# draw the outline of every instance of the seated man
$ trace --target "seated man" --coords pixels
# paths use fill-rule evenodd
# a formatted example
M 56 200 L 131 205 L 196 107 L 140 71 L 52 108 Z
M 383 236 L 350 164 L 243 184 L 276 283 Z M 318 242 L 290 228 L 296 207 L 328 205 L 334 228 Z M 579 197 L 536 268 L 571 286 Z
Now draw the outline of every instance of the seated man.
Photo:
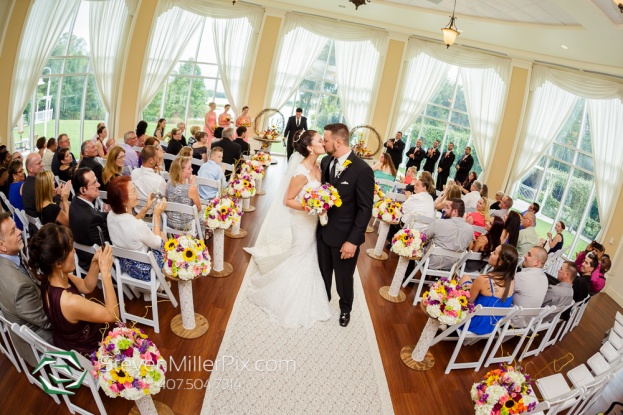
M 250 145 L 248 144 L 248 140 L 247 136 L 248 132 L 247 128 L 243 126 L 236 128 L 237 139 L 233 140 L 233 142 L 238 144 L 241 148 L 241 154 L 244 155 L 250 155 Z
M 513 299 L 513 305 L 520 306 L 526 308 L 537 308 L 541 307 L 548 289 L 548 280 L 543 269 L 548 257 L 547 253 L 543 247 L 537 246 L 533 246 L 525 255 L 522 267 L 522 271 L 515 274 L 515 285 Z M 512 324 L 517 327 L 524 327 L 529 323 L 529 318 L 525 317 L 516 317 L 512 319 Z
M 223 162 L 228 164 L 233 165 L 241 158 L 241 148 L 239 144 L 233 142 L 231 139 L 232 135 L 233 137 L 234 129 L 230 127 L 223 130 L 222 136 L 221 140 L 212 142 L 211 148 L 217 147 L 217 146 L 221 148 L 223 152 Z M 229 180 L 229 173 L 225 175 Z
M 57 148 L 51 163 L 51 169 L 54 175 L 58 176 L 61 164 L 61 160 L 59 158 L 59 153 L 60 149 L 65 148 L 71 149 L 70 139 L 67 134 L 60 134 L 58 138 L 57 144 Z M 70 167 L 76 167 L 77 163 L 73 154 L 70 152 L 72 158 L 72 162 Z
M 573 301 L 576 303 L 585 299 L 590 294 L 591 282 L 591 275 L 597 266 L 597 260 L 591 256 L 587 256 L 584 260 L 579 270 L 580 275 L 575 278 L 572 283 L 573 295 Z M 568 310 L 560 316 L 566 322 L 569 318 L 571 310 Z
M 480 193 L 483 184 L 479 181 L 474 181 L 471 186 L 470 192 L 462 197 L 463 202 L 464 200 L 466 210 L 475 211 L 477 203 L 482 197 Z
M 86 167 L 92 170 L 101 185 L 102 179 L 103 166 L 94 158 L 98 155 L 97 148 L 95 142 L 91 140 L 86 140 L 88 141 L 83 142 L 81 146 L 82 159 L 80 163 L 79 167 Z
M 132 171 L 131 176 L 132 181 L 137 191 L 139 199 L 143 201 L 147 201 L 150 195 L 158 193 L 163 197 L 166 195 L 166 182 L 162 176 L 154 171 L 154 167 L 157 165 L 159 157 L 158 151 L 154 145 L 145 145 L 141 152 L 141 157 L 142 163 L 141 167 Z
M 211 149 L 210 158 L 207 162 L 202 165 L 198 173 L 198 177 L 221 181 L 221 186 L 223 189 L 226 185 L 224 171 L 222 166 L 223 150 L 217 146 Z M 210 186 L 200 185 L 198 188 L 200 199 L 207 200 L 213 199 L 217 195 L 218 189 Z
M 43 163 L 41 158 L 37 152 L 28 154 L 26 161 L 26 169 L 28 173 L 25 179 L 21 190 L 24 209 L 26 214 L 33 217 L 38 217 L 39 215 L 36 210 L 35 201 L 35 178 L 37 174 L 43 170 Z M 33 234 L 36 233 L 36 228 Z
M 587 256 L 592 255 L 597 261 L 597 265 L 591 275 L 591 292 L 596 293 L 602 290 L 605 285 L 605 272 L 610 269 L 610 258 L 604 253 L 605 251 L 604 246 L 595 241 L 592 241 L 583 252 L 577 253 L 575 262 L 576 266 L 580 267 Z M 604 272 L 602 268 L 602 261 L 607 263 L 607 268 Z M 604 257 L 607 259 L 604 261 Z
M 540 239 L 536 232 L 535 224 L 536 219 L 534 213 L 530 212 L 526 212 L 523 216 L 521 221 L 521 225 L 524 228 L 520 230 L 518 239 L 517 250 L 520 255 L 524 255 L 534 246 L 540 246 Z
M 107 213 L 101 212 L 95 208 L 93 203 L 99 195 L 99 189 L 100 185 L 96 178 L 94 173 L 88 168 L 80 168 L 74 174 L 72 181 L 72 186 L 76 196 L 70 205 L 69 214 L 69 218 L 70 228 L 73 233 L 75 242 L 89 246 L 97 245 L 101 247 L 103 242 L 100 237 L 100 229 L 105 243 L 110 241 L 107 225 Z M 85 270 L 89 270 L 92 255 L 81 251 L 77 251 L 80 267 Z
M 497 216 L 502 218 L 504 220 L 508 212 L 512 207 L 513 203 L 513 199 L 512 198 L 508 196 L 504 196 L 500 202 L 499 203 L 499 209 L 495 210 L 490 210 L 490 215 L 493 216 Z
M 40 290 L 22 264 L 19 253 L 23 247 L 23 243 L 21 235 L 9 213 L 0 213 L 0 266 L 3 270 L 0 279 L 0 308 L 6 319 L 13 323 L 26 326 L 46 341 L 52 344 L 51 326 L 45 313 L 44 314 Z M 36 366 L 38 362 L 36 361 L 28 344 L 10 332 L 13 343 L 18 353 L 32 366 Z
M 541 307 L 550 306 L 562 307 L 569 304 L 573 299 L 573 281 L 576 279 L 578 270 L 576 264 L 570 261 L 565 261 L 562 265 L 557 274 L 557 284 L 548 285 L 547 291 Z

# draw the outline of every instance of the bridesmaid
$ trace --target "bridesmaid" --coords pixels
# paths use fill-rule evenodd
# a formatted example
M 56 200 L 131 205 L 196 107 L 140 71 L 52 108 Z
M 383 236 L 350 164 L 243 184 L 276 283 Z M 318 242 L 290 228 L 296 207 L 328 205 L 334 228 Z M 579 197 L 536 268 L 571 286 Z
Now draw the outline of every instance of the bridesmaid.
M 235 125 L 236 127 L 240 127 L 242 126 L 247 127 L 247 128 L 251 126 L 251 118 L 248 114 L 249 108 L 248 106 L 244 106 L 242 110 L 242 114 L 236 119 Z
M 231 121 L 231 117 L 228 113 L 228 112 L 231 107 L 228 103 L 224 107 L 224 112 L 219 115 L 218 120 L 218 125 L 224 129 L 228 128 L 230 125 Z
M 214 137 L 214 130 L 217 126 L 216 119 L 217 121 L 217 116 L 215 111 L 216 107 L 216 102 L 210 102 L 209 105 L 210 110 L 205 114 L 205 118 L 203 130 L 204 132 L 208 133 L 209 139 L 208 141 L 211 142 Z

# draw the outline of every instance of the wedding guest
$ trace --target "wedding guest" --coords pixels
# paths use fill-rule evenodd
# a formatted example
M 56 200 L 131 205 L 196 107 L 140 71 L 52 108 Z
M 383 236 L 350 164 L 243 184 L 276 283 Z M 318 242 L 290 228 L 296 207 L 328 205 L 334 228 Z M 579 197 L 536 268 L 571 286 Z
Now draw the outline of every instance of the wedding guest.
M 176 158 L 179 157 L 185 157 L 192 158 L 193 153 L 193 149 L 189 147 L 183 147 L 177 155 Z
M 405 192 L 406 200 L 402 205 L 402 217 L 400 223 L 396 225 L 391 225 L 386 239 L 390 244 L 387 248 L 391 248 L 391 242 L 395 234 L 402 228 L 406 226 L 422 231 L 427 228 L 427 224 L 413 223 L 417 216 L 423 216 L 431 218 L 435 218 L 434 202 L 428 191 L 429 187 L 434 186 L 425 178 L 415 179 L 414 185 L 406 185 Z
M 63 148 L 70 150 L 71 146 L 70 140 L 67 134 L 60 134 L 57 141 L 58 143 L 57 149 L 55 155 L 52 160 L 51 169 L 55 176 L 59 176 L 59 169 L 62 163 L 62 159 L 60 153 Z M 71 159 L 70 167 L 76 168 L 77 163 L 73 154 L 69 151 Z M 66 153 L 64 153 L 63 156 L 64 157 Z
M 94 158 L 98 155 L 98 150 L 95 143 L 89 140 L 82 143 L 81 148 L 82 158 L 79 165 L 81 167 L 87 167 L 91 169 L 100 183 L 100 185 L 102 181 L 102 177 L 103 167 L 99 161 Z
M 147 201 L 152 194 L 157 194 L 163 197 L 166 193 L 166 180 L 158 173 L 154 169 L 157 164 L 158 158 L 158 151 L 154 146 L 146 145 L 141 152 L 142 166 L 139 168 L 132 171 L 131 178 L 133 184 L 138 194 L 138 198 L 143 201 Z
M 244 157 L 244 155 L 250 155 L 250 146 L 248 142 L 248 132 L 247 127 L 241 126 L 236 129 L 237 138 L 233 141 L 241 147 L 241 153 Z
M 564 222 L 558 221 L 555 226 L 556 235 L 552 239 L 552 233 L 550 232 L 547 233 L 548 238 L 545 242 L 545 247 L 549 249 L 548 251 L 550 254 L 558 251 L 562 249 L 564 244 L 564 239 L 563 232 L 565 228 Z
M 534 246 L 525 254 L 521 272 L 516 273 L 515 278 L 515 289 L 513 301 L 514 305 L 526 308 L 537 308 L 541 307 L 548 289 L 548 279 L 543 269 L 548 257 L 544 248 L 539 246 Z M 514 326 L 521 328 L 526 326 L 530 319 L 526 317 L 514 317 L 511 321 Z
M 507 196 L 503 196 L 502 200 L 501 200 L 499 205 L 499 209 L 495 210 L 490 208 L 490 211 L 491 215 L 498 216 L 504 218 L 509 212 L 513 205 L 513 200 L 511 197 Z
M 137 123 L 137 124 L 135 132 L 137 136 L 137 142 L 136 146 L 141 147 L 143 147 L 148 136 L 147 137 L 146 131 L 148 127 L 148 123 L 146 121 L 142 120 Z
M 473 231 L 471 226 L 464 221 L 464 202 L 460 199 L 451 199 L 446 202 L 445 213 L 445 219 L 437 219 L 431 223 L 425 232 L 427 239 L 436 246 L 449 250 L 457 252 L 465 251 L 473 239 Z M 451 258 L 442 257 L 435 255 L 430 255 L 430 264 L 435 264 L 435 269 L 449 270 L 453 264 Z
M 540 239 L 536 232 L 535 226 L 536 220 L 534 213 L 528 211 L 523 215 L 521 223 L 523 227 L 520 231 L 518 240 L 517 249 L 520 255 L 525 255 L 532 247 L 536 246 L 540 246 Z
M 223 127 L 216 127 L 213 132 L 213 141 L 210 143 L 212 144 L 217 140 L 218 140 L 222 139 L 223 135 L 222 135 L 224 130 Z
M 40 157 L 43 157 L 46 149 L 46 138 L 44 137 L 39 137 L 37 140 L 36 145 L 37 151 Z
M 502 233 L 504 229 L 504 222 L 501 217 L 491 216 L 485 226 L 486 233 L 482 234 L 470 243 L 469 249 L 473 252 L 481 252 L 486 257 L 498 246 L 502 243 Z
M 195 176 L 192 175 L 192 167 L 190 158 L 185 157 L 181 157 L 175 159 L 171 165 L 169 181 L 167 185 L 166 197 L 168 201 L 196 207 L 199 213 L 201 210 L 201 204 L 197 187 L 195 184 Z M 173 228 L 180 230 L 187 229 L 194 219 L 192 216 L 178 212 L 167 211 L 168 220 L 167 225 Z
M 0 152 L 0 189 L 5 195 L 8 199 L 9 179 L 8 168 L 11 161 L 11 153 L 5 149 Z M 4 206 L 5 210 L 8 209 Z
M 130 130 L 124 134 L 124 142 L 123 147 L 125 150 L 125 158 L 124 165 L 134 169 L 139 167 L 139 161 L 137 153 L 134 149 L 137 143 L 137 136 L 134 131 Z
M 108 148 L 111 144 L 108 139 L 108 132 L 106 127 L 102 126 L 97 129 L 97 137 L 95 141 L 96 151 L 97 149 L 97 155 L 101 158 L 106 158 Z
M 233 142 L 231 138 L 235 130 L 231 127 L 224 130 L 222 139 L 218 141 L 214 141 L 211 145 L 212 149 L 217 146 L 223 148 L 223 162 L 232 165 L 236 164 L 241 157 L 241 148 L 238 144 Z M 226 174 L 227 179 L 229 179 L 229 174 Z
M 110 151 L 107 158 L 106 163 L 103 169 L 102 173 L 102 177 L 100 183 L 100 189 L 106 192 L 109 182 L 114 178 L 122 175 L 124 164 L 125 166 L 125 155 L 126 153 L 123 147 L 119 146 L 114 146 Z
M 412 167 L 416 167 L 416 171 L 420 170 L 421 163 L 424 158 L 426 153 L 422 146 L 422 140 L 418 139 L 416 142 L 416 146 L 410 148 L 407 153 L 407 165 L 406 163 L 407 170 Z
M 196 159 L 202 160 L 203 162 L 207 162 L 207 155 L 209 151 L 207 146 L 208 140 L 208 134 L 202 131 L 197 131 L 194 136 L 195 138 L 195 143 L 191 146 L 192 150 L 192 157 Z
M 229 127 L 231 123 L 231 115 L 227 112 L 230 110 L 231 106 L 230 104 L 225 104 L 224 108 L 223 113 L 220 114 L 218 118 L 218 125 L 224 129 L 230 128 Z
M 41 220 L 42 225 L 49 223 L 55 223 L 60 225 L 69 226 L 69 199 L 71 188 L 71 181 L 64 184 L 59 185 L 59 189 L 57 192 L 60 196 L 60 205 L 54 202 L 55 187 L 54 186 L 54 178 L 51 172 L 47 171 L 43 171 L 37 174 L 35 186 L 36 194 L 36 207 L 37 215 Z
M 155 166 L 154 167 L 154 171 L 155 171 L 159 174 L 162 172 L 164 151 L 161 145 L 159 140 L 154 137 L 148 137 L 145 141 L 145 145 L 151 145 L 155 147 L 157 151 L 157 162 Z
M 248 114 L 249 110 L 249 106 L 244 106 L 242 109 L 242 114 L 238 117 L 237 118 L 235 123 L 235 127 L 250 127 L 251 125 L 251 118 Z
M 471 210 L 476 209 L 476 204 L 482 197 L 480 193 L 482 186 L 481 182 L 476 181 L 471 184 L 471 191 L 463 196 L 462 199 L 465 203 L 466 209 Z M 460 190 L 465 194 L 465 189 L 463 188 Z M 487 200 L 487 211 L 489 211 L 488 202 Z
M 164 136 L 164 131 L 166 127 L 166 119 L 162 118 L 158 120 L 156 129 L 155 130 L 153 136 L 157 138 L 158 140 L 162 141 L 162 140 Z
M 451 180 L 450 184 L 446 185 L 443 192 L 441 196 L 436 199 L 435 204 L 435 209 L 439 211 L 439 210 L 443 210 L 446 206 L 446 202 L 451 199 L 461 199 L 461 191 L 459 186 L 454 184 Z M 443 218 L 443 211 L 442 216 Z
M 578 271 L 576 264 L 571 261 L 565 261 L 562 265 L 557 274 L 558 283 L 549 285 L 541 307 L 551 306 L 564 307 L 573 301 L 573 281 L 576 279 Z
M 488 200 L 484 198 L 480 198 L 476 204 L 476 211 L 465 214 L 465 221 L 471 225 L 485 227 L 486 223 L 490 220 Z M 481 233 L 479 232 L 474 232 L 474 238 L 478 238 Z
M 214 131 L 217 126 L 217 116 L 215 111 L 216 107 L 216 102 L 211 102 L 207 105 L 209 105 L 209 111 L 205 114 L 203 131 L 207 133 L 209 137 L 208 142 L 211 143 L 214 137 Z
M 45 152 L 42 158 L 43 164 L 43 169 L 46 170 L 51 170 L 51 164 L 57 148 L 57 143 L 56 138 L 53 137 L 47 140 L 47 147 Z
M 435 182 L 433 177 L 431 173 L 427 171 L 421 171 L 420 173 L 420 177 L 426 179 L 430 184 L 431 182 L 432 186 L 429 190 L 429 193 L 433 199 L 433 200 L 437 199 L 437 195 L 435 186 Z
M 502 233 L 502 243 L 509 244 L 516 247 L 518 243 L 520 229 L 521 217 L 519 213 L 515 211 L 509 211 L 505 221 L 504 229 Z
M 91 141 L 95 141 L 94 142 L 98 139 L 98 135 L 99 135 L 97 131 L 102 127 L 105 127 L 105 123 L 103 122 L 99 122 L 96 127 L 96 131 L 95 134 L 91 137 Z
M 500 204 L 505 195 L 502 191 L 498 191 L 497 193 L 496 191 L 495 198 L 496 202 L 492 203 L 490 206 L 490 211 L 497 210 L 501 209 L 500 208 Z
M 41 290 L 43 309 L 51 324 L 54 345 L 64 350 L 73 350 L 85 354 L 91 354 L 97 349 L 102 338 L 103 323 L 113 323 L 119 320 L 119 310 L 115 287 L 113 285 L 111 273 L 112 263 L 112 248 L 108 245 L 98 248 L 90 264 L 89 270 L 84 280 L 70 273 L 75 270 L 73 236 L 69 228 L 50 223 L 42 227 L 37 234 L 32 237 L 29 243 L 29 264 L 32 270 L 40 270 Z M 102 287 L 105 299 L 103 304 L 88 299 L 82 296 L 92 293 L 98 282 L 98 275 L 101 275 Z
M 181 131 L 177 128 L 173 128 L 171 132 L 171 138 L 167 146 L 166 153 L 171 154 L 177 156 L 181 149 L 184 147 L 181 141 L 182 135 Z M 172 161 L 168 160 L 165 160 L 165 168 L 168 172 Z
M 15 160 L 10 163 L 8 170 L 9 176 L 9 201 L 16 210 L 24 210 L 23 201 L 21 191 L 25 178 L 24 168 L 21 160 Z M 13 218 L 19 230 L 23 230 L 27 224 L 22 224 L 16 213 Z
M 180 122 L 177 124 L 177 128 L 180 130 L 181 136 L 181 141 L 183 145 L 183 146 L 187 146 L 188 144 L 185 136 L 184 135 L 186 129 L 186 125 L 184 122 Z
M 112 243 L 116 247 L 144 253 L 151 251 L 160 268 L 164 265 L 163 250 L 163 241 L 167 240 L 161 226 L 161 217 L 166 207 L 166 199 L 162 198 L 154 204 L 153 215 L 153 232 L 145 221 L 138 219 L 132 214 L 139 203 L 139 195 L 134 185 L 126 175 L 112 180 L 109 186 L 107 202 L 111 205 L 112 212 L 110 212 L 107 219 L 108 229 Z M 123 258 L 120 262 L 121 269 L 133 278 L 144 281 L 151 281 L 151 266 L 146 264 Z M 150 210 L 155 200 L 152 193 L 150 194 L 145 207 Z
M 210 159 L 202 165 L 198 172 L 198 177 L 207 178 L 221 182 L 221 188 L 225 188 L 227 184 L 225 178 L 224 170 L 222 165 L 223 149 L 217 146 L 212 148 L 210 155 Z M 217 196 L 218 189 L 210 186 L 201 185 L 197 187 L 201 199 L 206 200 L 210 200 Z
M 188 145 L 192 145 L 195 144 L 196 140 L 195 138 L 196 134 L 198 131 L 202 131 L 201 127 L 197 125 L 195 125 L 189 128 L 190 135 L 188 139 Z
M 393 162 L 392 158 L 386 153 L 382 153 L 379 160 L 372 168 L 374 175 L 375 180 L 380 179 L 387 180 L 393 182 L 396 176 L 396 169 Z M 381 184 L 380 187 L 384 193 L 390 192 L 392 190 L 393 186 Z
M 73 175 L 74 170 L 76 166 L 72 166 L 73 159 L 73 155 L 69 150 L 69 148 L 62 148 L 58 151 L 57 156 L 61 162 L 59 167 L 57 175 L 60 181 L 66 182 L 70 181 Z
M 590 273 L 590 292 L 599 292 L 605 287 L 605 280 L 604 273 L 601 269 L 601 262 L 605 254 L 604 246 L 593 240 L 585 249 L 583 252 L 576 254 L 576 258 L 575 262 L 579 269 L 582 267 L 587 258 L 591 259 L 588 263 L 592 269 Z M 610 262 L 608 256 L 608 263 Z M 589 269 L 586 266 L 585 269 Z
M 413 181 L 417 179 L 417 168 L 414 166 L 410 167 L 408 167 L 406 171 L 405 176 L 401 182 L 408 185 L 413 183 Z
M 26 170 L 28 174 L 21 189 L 22 200 L 25 212 L 27 214 L 33 217 L 37 216 L 35 197 L 35 178 L 37 174 L 43 170 L 43 163 L 38 153 L 30 153 L 26 159 Z M 36 233 L 36 227 L 31 226 L 32 230 Z
M 461 188 L 463 194 L 467 194 L 472 191 L 472 184 L 477 180 L 478 176 L 476 172 L 473 171 L 468 174 L 468 176 L 465 180 L 461 182 L 457 182 Z
M 483 184 L 480 193 L 481 197 L 483 197 L 487 199 L 488 201 L 488 194 L 489 194 L 488 190 L 488 186 L 485 184 Z

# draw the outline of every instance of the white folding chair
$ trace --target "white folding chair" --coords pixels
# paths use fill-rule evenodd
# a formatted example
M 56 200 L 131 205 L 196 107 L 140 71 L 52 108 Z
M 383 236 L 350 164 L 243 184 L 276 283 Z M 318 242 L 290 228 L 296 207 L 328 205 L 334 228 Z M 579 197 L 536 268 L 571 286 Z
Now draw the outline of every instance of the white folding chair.
M 18 209 L 14 209 L 14 214 L 19 220 L 22 224 L 23 225 L 23 229 L 26 233 L 27 240 L 31 237 L 28 224 L 29 223 L 24 210 Z
M 10 202 L 3 192 L 0 192 L 0 197 L 5 205 L 7 207 L 11 214 L 13 216 L 15 212 L 15 209 Z
M 541 321 L 541 322 L 532 326 L 531 332 L 528 336 L 529 339 L 519 359 L 519 363 L 526 357 L 540 354 L 545 348 L 554 344 L 557 340 L 557 333 L 555 333 L 556 327 L 560 324 L 566 323 L 561 318 L 562 314 L 573 306 L 573 302 L 570 302 L 567 306 L 557 307 L 556 312 L 545 317 Z M 531 347 L 538 333 L 545 331 L 539 344 L 536 348 L 531 350 Z
M 385 196 L 388 198 L 401 203 L 406 201 L 406 197 L 405 194 L 395 192 L 391 191 L 393 192 L 388 192 Z
M 623 314 L 622 314 L 618 311 L 617 310 L 615 317 L 615 321 L 622 325 L 623 325 Z
M 579 308 L 575 316 L 573 323 L 570 328 L 570 332 L 571 331 L 576 327 L 579 325 L 580 321 L 582 318 L 588 304 L 589 298 L 590 300 L 590 295 L 585 298 L 585 299 L 582 304 Z
M 160 173 L 161 175 L 164 179 L 164 180 L 168 182 L 170 177 L 170 174 L 168 172 L 164 171 L 163 171 Z
M 385 179 L 375 179 L 376 184 L 377 184 L 380 186 L 388 186 L 385 188 L 392 189 L 394 188 L 394 181 Z
M 413 228 L 417 229 L 421 231 L 426 228 L 435 221 L 435 218 L 419 215 L 415 215 L 410 218 L 405 218 L 404 222 L 406 227 Z
M 10 334 L 12 323 L 5 318 L 1 310 L 0 311 L 0 350 L 16 368 L 19 373 L 21 370 L 18 360 L 16 350 L 11 339 Z
M 221 181 L 207 178 L 200 177 L 196 177 L 195 182 L 196 186 L 205 186 L 216 189 L 217 191 L 216 195 L 220 195 L 222 190 L 221 187 Z M 204 205 L 210 202 L 208 201 L 210 200 L 200 199 L 200 200 L 203 206 Z
M 92 246 L 85 245 L 74 242 L 73 244 L 75 251 L 82 251 L 89 254 L 94 255 L 99 246 L 95 244 Z M 83 278 L 87 275 L 88 271 L 80 267 L 77 252 L 74 257 L 75 261 L 75 272 L 78 277 Z M 129 299 L 133 299 L 134 295 L 130 289 L 124 286 L 124 292 Z M 116 273 L 114 268 L 112 268 L 111 273 L 112 279 L 114 284 L 117 284 L 117 280 Z M 99 278 L 98 284 L 101 288 L 102 283 L 101 278 L 101 274 L 98 274 L 98 280 Z M 105 292 L 103 289 L 102 291 L 105 300 Z
M 608 337 L 603 341 L 609 341 L 612 345 L 619 353 L 623 353 L 623 340 L 614 330 L 610 330 Z
M 543 399 L 549 402 L 550 409 L 547 413 L 548 415 L 552 415 L 568 409 L 574 405 L 583 397 L 586 390 L 585 388 L 576 388 L 572 389 L 567 383 L 562 374 L 558 373 L 557 374 L 542 378 L 537 379 L 535 383 Z
M 172 154 L 166 153 L 164 153 L 163 156 L 163 162 L 166 161 L 170 161 L 171 163 L 175 160 L 176 156 Z M 164 162 L 163 167 L 166 168 L 167 164 L 165 163 Z
M 101 165 L 103 166 L 101 167 L 105 167 L 106 163 L 106 159 L 99 157 L 95 157 L 95 160 Z
M 481 226 L 476 225 L 472 225 L 473 230 L 476 234 L 477 233 L 483 234 L 487 232 L 485 228 Z
M 466 275 L 470 276 L 472 280 L 482 274 L 482 268 L 484 268 L 484 264 L 481 269 L 475 271 L 467 272 L 466 269 L 467 261 L 483 261 L 484 259 L 482 253 L 478 252 L 467 251 L 467 255 L 465 255 L 457 266 L 459 270 L 459 276 L 462 277 Z
M 132 146 L 133 150 L 140 154 L 142 152 L 143 148 L 144 147 L 136 146 Z
M 434 283 L 434 280 L 427 280 L 428 276 L 452 278 L 455 273 L 458 264 L 466 253 L 467 252 L 457 252 L 451 251 L 438 247 L 433 244 L 430 248 L 418 263 L 416 267 L 404 282 L 402 287 L 406 287 L 410 282 L 414 282 L 418 283 L 413 305 L 417 305 L 422 299 L 421 295 L 424 283 L 429 284 Z M 433 255 L 440 257 L 449 258 L 453 261 L 453 264 L 449 270 L 440 270 L 432 268 L 435 264 L 431 264 L 430 257 Z M 420 279 L 415 279 L 416 273 L 421 270 L 421 274 Z
M 599 397 L 603 390 L 614 377 L 613 373 L 607 373 L 597 377 L 592 381 L 583 386 L 585 390 L 583 394 L 573 406 L 568 410 L 567 415 L 578 415 L 587 413 L 588 410 Z
M 405 187 L 406 189 L 407 184 L 396 181 L 392 184 L 394 184 L 393 190 L 391 191 L 399 193 L 404 193 Z
M 562 323 L 560 328 L 556 335 L 557 341 L 561 341 L 566 335 L 570 330 L 580 309 L 585 303 L 589 297 L 584 299 L 573 304 L 569 311 L 569 315 L 566 321 L 562 320 Z
M 184 235 L 190 235 L 194 237 L 203 239 L 204 235 L 203 231 L 196 206 L 185 205 L 183 204 L 171 202 L 167 202 L 167 205 L 162 217 L 162 221 L 163 225 L 162 228 L 165 234 Z M 192 217 L 189 223 L 186 223 L 187 229 L 176 229 L 167 225 L 167 212 L 177 212 L 184 215 L 188 215 Z
M 77 381 L 82 378 L 82 382 L 79 386 L 85 386 L 89 388 L 100 413 L 104 415 L 107 413 L 101 400 L 99 393 L 99 383 L 90 372 L 93 368 L 91 364 L 85 357 L 74 351 L 72 351 L 77 360 L 80 365 L 82 370 L 73 368 L 67 369 L 70 367 L 65 360 L 57 360 L 57 363 L 63 363 L 65 368 L 59 365 L 49 365 L 54 380 L 60 380 L 67 379 Z M 33 351 L 37 350 L 39 354 L 37 359 L 40 363 L 45 353 L 62 352 L 67 352 L 46 342 L 26 326 L 20 326 L 20 332 L 24 338 L 30 338 L 29 342 Z M 92 415 L 92 413 L 77 405 L 71 402 L 69 398 L 70 394 L 62 394 L 63 399 L 69 410 L 72 414 L 77 412 L 84 415 Z M 62 382 L 56 382 L 55 386 L 61 389 L 65 389 Z
M 234 166 L 231 164 L 225 163 L 221 163 L 225 170 L 225 174 L 227 174 L 227 172 L 234 172 Z
M 38 231 L 42 226 L 43 226 L 39 218 L 33 217 L 29 215 L 24 212 L 23 214 L 27 221 L 29 223 L 36 227 Z
M 158 297 L 160 296 L 171 301 L 173 307 L 177 307 L 178 303 L 174 296 L 163 275 L 159 266 L 154 257 L 152 252 L 145 253 L 133 251 L 112 246 L 115 267 L 117 275 L 117 292 L 121 318 L 125 323 L 128 318 L 134 321 L 154 327 L 154 332 L 159 333 Z M 152 319 L 137 315 L 132 314 L 126 311 L 124 295 L 123 294 L 125 286 L 148 292 L 151 300 L 151 305 Z M 147 264 L 151 266 L 151 276 L 150 281 L 142 281 L 134 278 L 122 271 L 119 259 L 123 258 Z M 159 286 L 164 290 L 163 294 L 158 293 Z
M 452 369 L 459 369 L 472 368 L 476 371 L 480 370 L 500 327 L 508 322 L 518 311 L 517 307 L 504 308 L 492 307 L 482 307 L 479 305 L 475 309 L 465 320 L 460 323 L 450 327 L 435 337 L 430 346 L 436 345 L 439 341 L 456 340 L 457 342 L 455 348 L 449 361 L 444 374 L 449 374 Z M 466 340 L 471 343 L 484 339 L 488 340 L 485 345 L 478 360 L 473 362 L 467 362 L 455 363 L 458 355 Z M 470 324 L 473 318 L 478 317 L 498 318 L 493 326 L 493 330 L 489 333 L 483 334 L 477 334 L 469 331 Z M 458 333 L 458 337 L 448 337 L 454 332 Z
M 193 157 L 191 159 L 191 165 L 192 165 L 196 166 L 201 167 L 204 163 L 202 159 L 197 159 Z

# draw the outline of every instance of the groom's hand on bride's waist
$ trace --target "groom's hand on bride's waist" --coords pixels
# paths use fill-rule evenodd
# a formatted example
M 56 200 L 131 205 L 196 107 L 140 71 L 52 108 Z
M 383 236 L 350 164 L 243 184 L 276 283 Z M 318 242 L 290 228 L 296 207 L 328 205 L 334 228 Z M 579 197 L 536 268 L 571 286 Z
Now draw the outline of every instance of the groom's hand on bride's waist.
M 349 259 L 353 257 L 354 257 L 357 247 L 357 246 L 347 241 L 345 241 L 340 250 L 341 254 L 341 259 Z

